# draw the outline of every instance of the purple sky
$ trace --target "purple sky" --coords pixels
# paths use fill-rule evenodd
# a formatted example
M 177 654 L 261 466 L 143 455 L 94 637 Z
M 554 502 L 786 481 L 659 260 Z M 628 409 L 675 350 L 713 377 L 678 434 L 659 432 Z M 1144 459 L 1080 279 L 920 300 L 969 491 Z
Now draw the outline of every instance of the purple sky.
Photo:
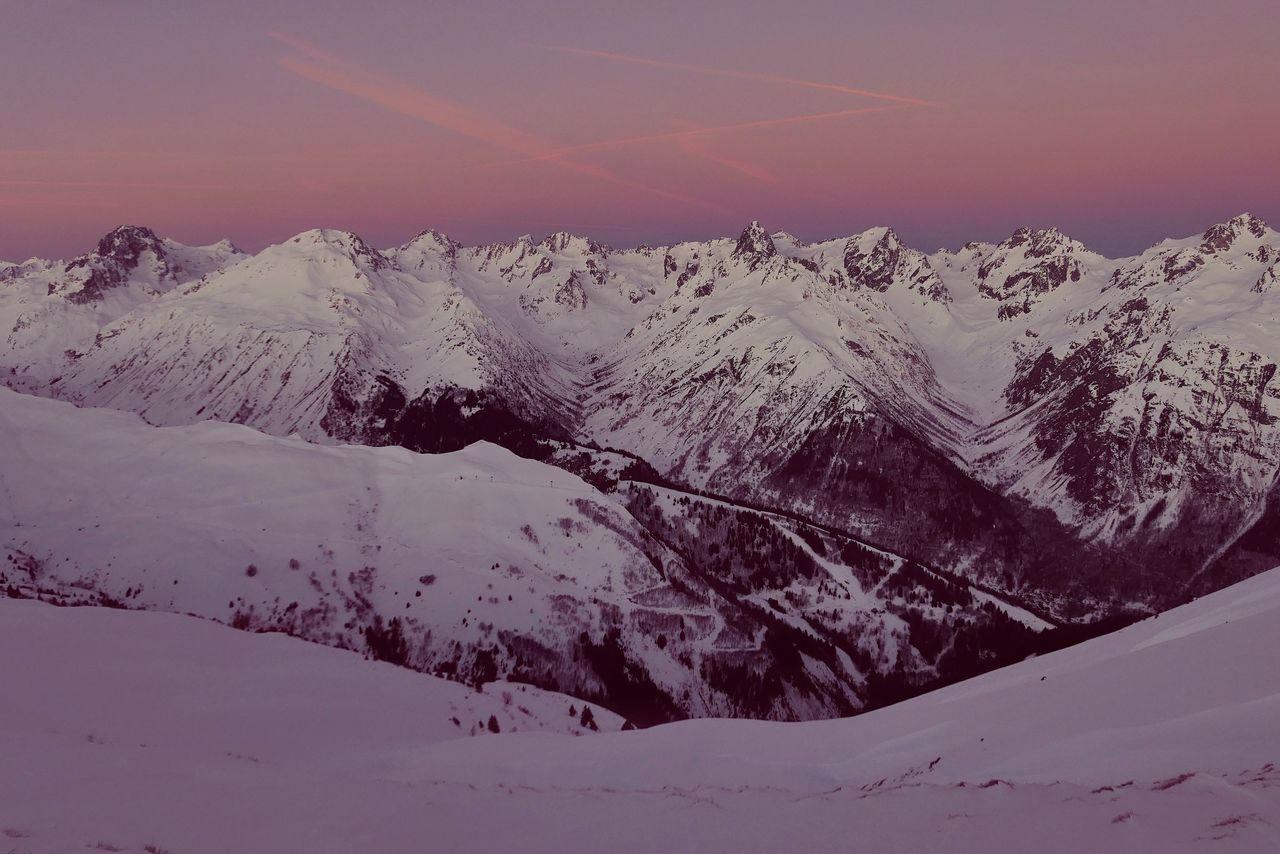
M 1280 222 L 1280 4 L 1274 0 L 1062 2 L 706 2 L 427 3 L 223 2 L 78 2 L 3 0 L 0 73 L 0 259 L 76 255 L 115 225 L 130 221 L 193 244 L 229 237 L 250 250 L 318 225 L 352 229 L 376 245 L 394 245 L 430 225 L 469 243 L 566 228 L 621 246 L 736 233 L 751 218 L 812 240 L 889 223 L 920 249 L 1002 237 L 1019 225 L 1056 225 L 1109 255 L 1137 251 L 1162 236 L 1189 234 L 1244 210 Z

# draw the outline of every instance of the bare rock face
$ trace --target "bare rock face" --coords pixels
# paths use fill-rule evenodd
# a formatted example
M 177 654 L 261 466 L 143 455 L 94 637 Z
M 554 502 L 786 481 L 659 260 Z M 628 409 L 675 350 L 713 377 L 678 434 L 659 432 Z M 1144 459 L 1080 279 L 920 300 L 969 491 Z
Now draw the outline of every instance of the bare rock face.
M 1280 469 L 1280 389 L 1275 380 L 1280 353 L 1268 345 L 1263 325 L 1276 309 L 1253 295 L 1265 292 L 1254 281 L 1267 283 L 1274 236 L 1258 218 L 1246 215 L 1208 229 L 1201 238 L 1167 242 L 1116 268 L 1095 307 L 1077 314 L 1077 326 L 1065 348 L 1060 341 L 1023 362 L 1004 392 L 1030 440 L 1015 453 L 1044 467 L 1027 490 L 1078 523 L 1084 536 L 1126 551 L 1138 562 L 1168 575 L 1173 590 L 1204 583 L 1218 557 L 1255 522 Z
M 102 238 L 94 252 L 80 256 L 67 264 L 65 270 L 69 276 L 75 277 L 79 274 L 85 274 L 78 287 L 68 291 L 66 298 L 73 303 L 86 303 L 102 300 L 107 291 L 120 287 L 129 281 L 130 274 L 147 260 L 153 265 L 155 277 L 163 279 L 171 278 L 172 274 L 167 257 L 159 239 L 149 228 L 134 226 L 120 226 Z
M 1251 289 L 1256 293 L 1273 293 L 1280 289 L 1280 261 L 1277 261 L 1265 270 L 1259 277 L 1257 281 Z
M 1230 250 L 1240 236 L 1249 235 L 1255 238 L 1263 238 L 1268 230 L 1267 224 L 1258 217 L 1247 213 L 1236 217 L 1225 223 L 1216 224 L 1205 231 L 1200 248 L 1202 252 L 1213 254 Z
M 811 249 L 793 259 L 822 276 L 834 287 L 851 290 L 867 290 L 883 294 L 893 288 L 914 293 L 925 301 L 943 304 L 950 302 L 951 295 L 926 255 L 905 245 L 893 228 L 875 228 L 841 241 L 831 241 L 820 245 L 815 258 Z
M 1078 282 L 1082 276 L 1083 264 L 1080 255 L 1085 253 L 1083 245 L 1070 239 L 1055 229 L 1034 230 L 1022 228 L 998 245 L 977 271 L 978 289 L 985 296 L 999 301 L 998 318 L 1007 319 L 1031 312 L 1034 305 L 1045 295 L 1052 292 L 1069 281 Z
M 869 252 L 862 249 L 858 242 L 852 239 L 847 244 L 843 260 L 844 268 L 851 282 L 856 286 L 883 292 L 895 281 L 901 259 L 902 246 L 895 233 L 890 229 L 886 229 L 882 237 L 874 243 Z
M 592 239 L 576 235 L 566 231 L 559 231 L 547 236 L 539 245 L 543 248 L 554 253 L 562 253 L 571 252 L 585 256 L 607 256 L 610 251 L 609 247 Z
M 776 247 L 772 238 L 758 221 L 753 221 L 743 231 L 739 237 L 734 249 L 732 257 L 745 263 L 749 270 L 753 271 L 777 254 Z

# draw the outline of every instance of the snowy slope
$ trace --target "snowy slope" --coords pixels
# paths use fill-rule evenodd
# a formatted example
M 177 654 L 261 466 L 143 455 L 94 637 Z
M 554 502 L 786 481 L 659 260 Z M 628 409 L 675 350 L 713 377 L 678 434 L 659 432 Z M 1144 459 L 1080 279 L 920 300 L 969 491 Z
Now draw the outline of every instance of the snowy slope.
M 628 625 L 633 593 L 663 586 L 663 549 L 615 502 L 569 474 L 483 443 L 451 455 L 419 455 L 399 448 L 327 447 L 266 436 L 243 427 L 212 422 L 172 430 L 149 427 L 130 414 L 75 408 L 4 391 L 0 422 L 8 449 L 0 476 L 0 505 L 11 562 L 4 571 L 9 581 L 76 601 L 112 601 L 136 608 L 198 614 L 246 628 L 273 628 L 339 647 L 384 650 L 389 659 L 476 684 L 524 665 L 527 676 L 573 684 L 582 692 L 599 689 L 599 675 L 575 654 L 583 632 L 598 638 L 613 621 Z M 689 603 L 690 619 L 714 623 L 715 615 L 704 605 Z M 650 655 L 670 659 L 675 649 L 663 654 L 648 639 L 643 644 Z M 672 666 L 673 678 L 693 678 L 685 668 Z
M 482 716 L 497 700 L 277 637 L 239 635 L 176 617 L 0 601 L 0 667 L 11 700 L 0 706 L 0 827 L 18 851 L 139 850 L 146 844 L 177 852 L 507 851 L 549 852 L 702 850 L 911 851 L 1270 852 L 1280 843 L 1280 659 L 1257 651 L 1273 648 L 1280 625 L 1280 569 L 1102 638 L 853 719 L 801 724 L 708 720 L 575 738 L 539 732 L 439 741 L 457 730 L 443 719 L 457 707 Z M 530 697 L 530 711 L 554 710 L 565 698 Z
M 131 413 L 89 409 L 0 389 L 0 588 L 68 603 L 99 603 L 194 614 L 243 628 L 277 630 L 473 684 L 511 677 L 595 700 L 643 724 L 687 716 L 730 715 L 806 720 L 846 713 L 1027 654 L 1046 626 L 898 557 L 807 526 L 650 485 L 627 483 L 608 496 L 571 474 L 484 442 L 450 454 L 418 454 L 396 447 L 324 446 L 212 421 L 176 428 L 153 428 Z

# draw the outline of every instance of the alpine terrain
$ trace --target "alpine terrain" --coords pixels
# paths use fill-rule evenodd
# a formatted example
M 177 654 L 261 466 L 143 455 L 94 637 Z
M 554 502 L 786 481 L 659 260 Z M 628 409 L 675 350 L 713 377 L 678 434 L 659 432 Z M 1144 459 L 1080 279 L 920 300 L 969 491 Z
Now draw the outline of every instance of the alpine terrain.
M 227 241 L 197 248 L 123 225 L 79 258 L 0 264 L 0 430 L 6 451 L 0 462 L 1 583 L 11 596 L 193 614 L 247 629 L 281 631 L 478 687 L 503 679 L 583 698 L 637 726 L 702 715 L 814 720 L 862 711 L 1111 629 L 1280 564 L 1280 345 L 1271 331 L 1280 312 L 1280 233 L 1247 214 L 1125 259 L 1107 259 L 1054 229 L 1020 229 L 1001 242 L 923 254 L 886 227 L 811 244 L 751 222 L 736 238 L 619 250 L 569 232 L 469 248 L 431 230 L 398 247 L 375 249 L 351 232 L 317 228 L 250 255 Z

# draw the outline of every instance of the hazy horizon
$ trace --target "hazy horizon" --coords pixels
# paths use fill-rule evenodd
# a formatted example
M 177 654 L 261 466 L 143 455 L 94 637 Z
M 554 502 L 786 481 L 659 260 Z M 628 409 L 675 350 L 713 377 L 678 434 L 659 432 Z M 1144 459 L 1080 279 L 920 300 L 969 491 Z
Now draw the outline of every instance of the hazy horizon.
M 255 254 L 270 246 L 284 243 L 297 234 L 314 229 L 339 230 L 354 233 L 375 249 L 388 249 L 403 245 L 425 231 L 434 230 L 456 240 L 463 246 L 479 246 L 502 242 L 511 243 L 523 236 L 530 236 L 536 243 L 560 231 L 591 238 L 614 249 L 631 249 L 641 245 L 654 247 L 726 239 L 736 239 L 751 220 L 747 219 L 738 228 L 720 233 L 678 235 L 666 240 L 610 241 L 588 230 L 565 227 L 500 234 L 489 239 L 463 240 L 447 230 L 430 225 L 407 232 L 401 236 L 380 240 L 337 224 L 319 224 L 270 239 L 252 242 L 239 240 L 230 235 L 190 240 L 140 222 L 119 223 L 90 238 L 83 246 L 61 254 L 29 254 L 19 257 L 0 257 L 0 261 L 19 263 L 37 258 L 49 260 L 67 260 L 93 250 L 100 238 L 119 227 L 151 227 L 158 237 L 171 239 L 189 246 L 203 246 L 229 239 L 239 250 Z M 1020 227 L 1041 228 L 1057 227 L 1054 223 L 1024 224 L 999 234 L 962 238 L 952 242 L 934 245 L 912 241 L 908 235 L 890 223 L 878 223 L 829 234 L 798 234 L 792 230 L 762 220 L 762 225 L 772 234 L 787 232 L 807 244 L 852 236 L 877 227 L 892 227 L 909 247 L 928 253 L 944 250 L 956 251 L 968 242 L 1001 243 Z M 1104 252 L 1095 244 L 1068 230 L 1061 229 L 1068 237 L 1080 240 L 1090 249 L 1113 259 L 1135 256 L 1167 239 L 1182 239 L 1195 236 L 1211 226 L 1245 214 L 1258 215 L 1252 211 L 1241 211 L 1231 216 L 1224 216 L 1187 231 L 1160 235 L 1130 251 Z
M 395 245 L 432 226 L 469 245 L 567 229 L 621 247 L 734 235 L 751 219 L 811 241 L 889 224 L 911 245 L 929 251 L 974 240 L 998 241 L 1020 226 L 1056 227 L 1108 256 L 1132 255 L 1168 236 L 1186 236 L 1245 211 L 1279 221 L 1280 61 L 1273 43 L 1280 7 L 1258 0 L 1235 0 L 1209 8 L 1186 0 L 1036 7 L 994 0 L 931 10 L 818 0 L 796 4 L 782 18 L 760 3 L 652 4 L 642 13 L 623 4 L 478 4 L 438 10 L 398 1 L 368 11 L 292 0 L 263 9 L 249 3 L 180 6 L 152 3 L 9 3 L 0 44 L 0 109 L 11 118 L 0 137 L 0 258 L 71 257 L 120 223 L 145 225 L 185 243 L 201 244 L 227 238 L 252 251 L 314 226 L 350 229 L 377 246 Z

